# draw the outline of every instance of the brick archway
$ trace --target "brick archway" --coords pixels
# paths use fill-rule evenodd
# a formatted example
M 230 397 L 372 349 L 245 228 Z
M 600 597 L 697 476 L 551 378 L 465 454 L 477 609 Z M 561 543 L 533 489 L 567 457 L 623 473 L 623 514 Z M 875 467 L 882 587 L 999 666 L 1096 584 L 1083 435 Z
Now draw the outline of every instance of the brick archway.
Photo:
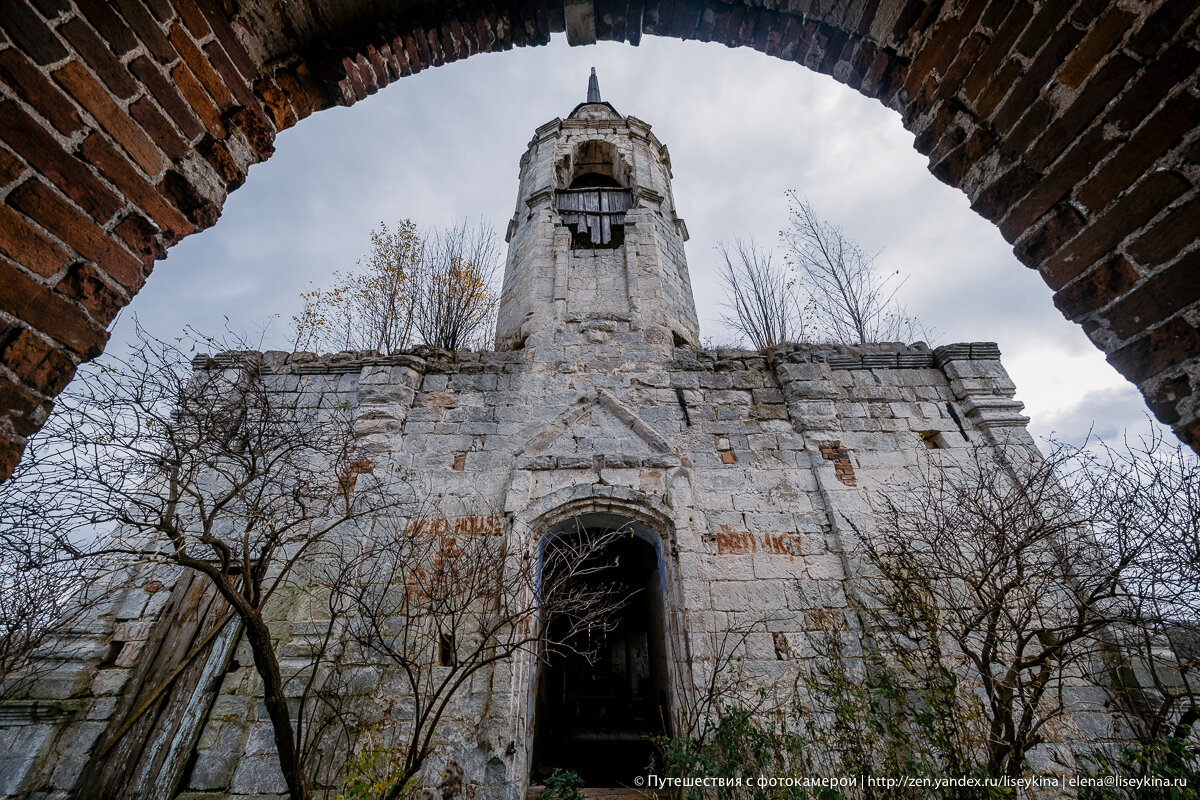
M 1121 373 L 1138 384 L 1152 411 L 1195 449 L 1200 445 L 1200 193 L 1197 5 L 1191 0 L 1153 0 L 1139 9 L 1093 0 L 854 0 L 845 3 L 745 0 L 466 0 L 388 4 L 356 0 L 11 0 L 0 7 L 0 473 L 6 476 L 80 361 L 95 357 L 106 343 L 105 327 L 138 290 L 168 246 L 216 221 L 227 194 L 242 184 L 249 166 L 271 156 L 275 134 L 324 107 L 353 104 L 407 74 L 479 53 L 547 43 L 552 32 L 566 31 L 573 45 L 611 39 L 637 44 L 644 33 L 744 46 L 818 70 L 898 111 L 936 177 L 967 192 L 976 211 L 997 224 L 1023 263 L 1041 271 L 1061 312 L 1078 323 Z

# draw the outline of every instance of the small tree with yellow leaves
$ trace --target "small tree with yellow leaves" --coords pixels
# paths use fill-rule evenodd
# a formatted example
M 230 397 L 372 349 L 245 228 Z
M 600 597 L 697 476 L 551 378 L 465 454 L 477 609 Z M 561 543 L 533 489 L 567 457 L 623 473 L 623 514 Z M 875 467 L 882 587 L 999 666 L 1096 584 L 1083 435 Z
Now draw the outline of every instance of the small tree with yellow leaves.
M 453 228 L 422 233 L 410 218 L 391 228 L 384 222 L 371 235 L 371 251 L 358 262 L 359 271 L 333 273 L 333 284 L 327 288 L 316 287 L 300 295 L 305 305 L 294 318 L 294 345 L 297 350 L 374 350 L 387 354 L 422 344 L 449 350 L 486 348 L 490 343 L 499 298 L 492 285 L 499 266 L 499 248 L 494 231 L 482 224 L 475 226 L 463 223 Z

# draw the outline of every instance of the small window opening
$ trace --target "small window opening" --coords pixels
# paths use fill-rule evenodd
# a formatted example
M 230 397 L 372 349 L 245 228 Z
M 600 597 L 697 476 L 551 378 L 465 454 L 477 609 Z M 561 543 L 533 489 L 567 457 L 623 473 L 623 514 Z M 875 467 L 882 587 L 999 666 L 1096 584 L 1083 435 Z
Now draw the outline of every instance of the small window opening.
M 456 666 L 456 655 L 453 635 L 448 633 L 441 633 L 439 636 L 439 664 L 443 667 L 452 667 Z
M 109 644 L 103 657 L 98 665 L 98 669 L 103 669 L 110 668 L 114 666 L 124 646 L 124 641 L 112 640 Z
M 917 433 L 918 438 L 927 448 L 932 450 L 937 449 L 943 449 L 947 446 L 940 432 L 935 430 L 921 431 Z
M 556 197 L 556 208 L 564 224 L 572 230 L 572 249 L 616 248 L 623 244 L 625 214 L 633 204 L 629 187 L 629 171 L 617 149 L 611 143 L 600 140 L 590 140 L 581 143 L 570 156 L 564 157 L 558 165 L 558 189 Z

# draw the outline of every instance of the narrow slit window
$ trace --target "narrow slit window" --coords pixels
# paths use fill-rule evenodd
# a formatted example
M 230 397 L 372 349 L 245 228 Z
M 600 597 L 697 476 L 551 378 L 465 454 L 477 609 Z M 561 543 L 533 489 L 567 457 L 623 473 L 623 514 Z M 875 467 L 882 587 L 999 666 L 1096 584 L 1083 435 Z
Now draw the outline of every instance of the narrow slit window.
M 456 666 L 456 655 L 454 639 L 453 635 L 448 633 L 440 633 L 439 638 L 438 656 L 440 666 L 445 667 L 452 667 Z

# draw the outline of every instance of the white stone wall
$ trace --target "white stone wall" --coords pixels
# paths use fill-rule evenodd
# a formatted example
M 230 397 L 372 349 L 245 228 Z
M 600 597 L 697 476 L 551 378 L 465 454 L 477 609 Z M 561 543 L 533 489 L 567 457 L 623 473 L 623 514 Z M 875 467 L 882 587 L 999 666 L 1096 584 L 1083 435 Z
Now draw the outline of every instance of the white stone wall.
M 858 350 L 795 347 L 770 353 L 673 351 L 669 359 L 654 358 L 655 349 L 616 341 L 565 345 L 554 359 L 532 350 L 434 357 L 292 359 L 268 353 L 272 384 L 316 403 L 349 403 L 374 459 L 393 459 L 439 496 L 450 526 L 467 530 L 481 517 L 495 517 L 520 548 L 564 514 L 603 510 L 639 515 L 661 538 L 669 652 L 678 665 L 671 689 L 674 703 L 688 690 L 689 674 L 707 669 L 714 637 L 735 626 L 766 618 L 769 627 L 747 640 L 746 666 L 766 678 L 784 676 L 812 652 L 811 635 L 831 624 L 856 629 L 852 528 L 871 527 L 868 493 L 901 480 L 925 448 L 918 435 L 936 430 L 948 450 L 999 437 L 1029 442 L 994 345 L 961 345 L 937 350 L 883 346 Z M 528 779 L 532 662 L 521 658 L 475 680 L 454 707 L 428 774 L 435 778 L 450 759 L 460 765 L 475 797 L 519 799 Z M 259 797 L 283 791 L 250 655 L 243 644 L 235 657 L 244 667 L 227 675 L 205 725 L 188 779 L 189 798 Z M 62 797 L 74 776 L 50 765 L 85 759 L 128 676 L 128 664 L 98 669 L 79 659 L 71 687 L 90 686 L 86 696 L 61 687 L 45 693 L 45 707 L 59 709 L 51 724 L 0 716 L 0 733 L 12 747 L 9 797 L 18 785 Z M 272 613 L 286 664 L 300 665 L 313 625 L 311 604 L 279 600 Z M 92 635 L 100 650 L 117 626 L 155 619 L 154 595 L 133 593 L 121 612 L 108 611 Z M 371 674 L 360 679 L 363 702 L 384 704 L 404 714 L 394 678 Z

